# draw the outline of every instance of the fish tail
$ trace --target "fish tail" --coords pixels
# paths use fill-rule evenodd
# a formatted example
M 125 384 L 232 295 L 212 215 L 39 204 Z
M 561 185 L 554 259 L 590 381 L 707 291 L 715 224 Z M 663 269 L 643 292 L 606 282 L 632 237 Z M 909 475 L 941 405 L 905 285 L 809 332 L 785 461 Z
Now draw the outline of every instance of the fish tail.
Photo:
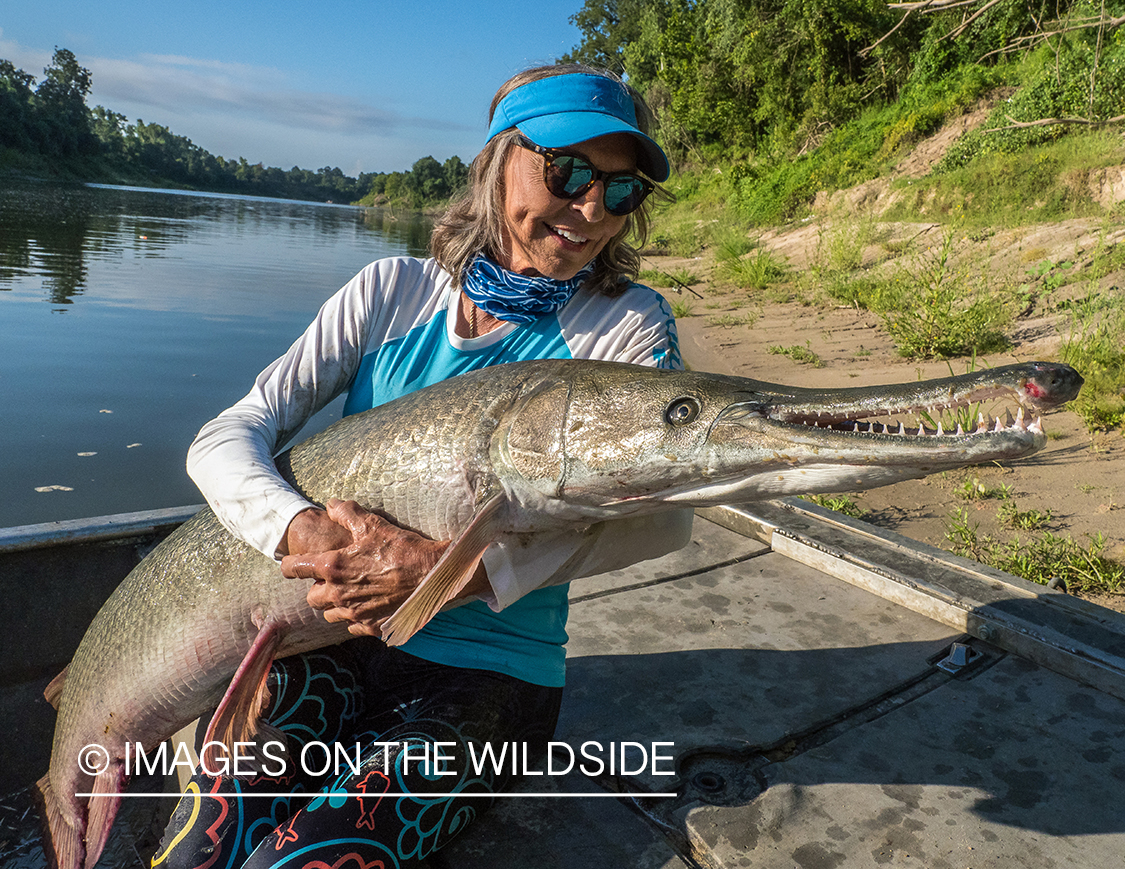
M 86 851 L 84 837 L 84 830 L 75 828 L 64 813 L 51 785 L 49 775 L 45 775 L 36 783 L 41 800 L 42 815 L 47 827 L 44 852 L 51 863 L 51 869 L 81 869 L 85 865 Z

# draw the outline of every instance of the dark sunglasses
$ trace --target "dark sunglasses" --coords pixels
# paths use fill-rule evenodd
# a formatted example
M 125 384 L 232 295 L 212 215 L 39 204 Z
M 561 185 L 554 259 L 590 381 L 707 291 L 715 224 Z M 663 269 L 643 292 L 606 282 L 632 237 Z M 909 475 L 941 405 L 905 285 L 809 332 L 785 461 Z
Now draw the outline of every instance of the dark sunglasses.
M 563 153 L 537 145 L 521 135 L 516 141 L 520 146 L 544 157 L 544 183 L 550 193 L 559 198 L 570 200 L 580 197 L 599 180 L 604 184 L 604 206 L 607 212 L 616 216 L 624 216 L 636 210 L 654 189 L 654 185 L 640 176 L 624 172 L 604 172 L 596 168 L 585 159 L 576 155 Z

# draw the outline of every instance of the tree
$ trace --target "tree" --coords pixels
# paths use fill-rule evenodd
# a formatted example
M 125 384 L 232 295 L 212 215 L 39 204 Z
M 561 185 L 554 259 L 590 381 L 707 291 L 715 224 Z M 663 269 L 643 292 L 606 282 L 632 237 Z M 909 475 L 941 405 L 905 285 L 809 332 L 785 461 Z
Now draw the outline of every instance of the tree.
M 454 155 L 446 160 L 442 167 L 446 185 L 449 193 L 448 195 L 452 195 L 468 184 L 469 176 L 469 167 L 463 162 L 459 156 Z
M 34 76 L 18 69 L 9 60 L 0 60 L 0 145 L 26 151 L 32 144 L 31 126 Z
M 127 123 L 127 119 L 124 115 L 108 110 L 99 104 L 91 111 L 91 131 L 101 144 L 103 152 L 116 157 L 125 157 L 125 140 L 131 129 Z
M 36 89 L 37 125 L 43 145 L 48 152 L 62 156 L 72 156 L 82 153 L 93 153 L 97 151 L 97 141 L 91 130 L 89 113 L 85 101 L 91 86 L 91 75 L 89 70 L 79 65 L 72 51 L 56 47 L 51 64 L 44 71 L 44 78 Z
M 433 156 L 427 156 L 415 162 L 408 176 L 407 186 L 413 197 L 417 206 L 428 202 L 448 198 L 450 191 L 442 166 Z
M 586 0 L 582 9 L 569 18 L 570 22 L 582 32 L 582 43 L 561 59 L 565 63 L 581 63 L 610 70 L 619 74 L 625 72 L 624 48 L 640 36 L 641 22 L 646 9 L 651 3 L 644 0 Z

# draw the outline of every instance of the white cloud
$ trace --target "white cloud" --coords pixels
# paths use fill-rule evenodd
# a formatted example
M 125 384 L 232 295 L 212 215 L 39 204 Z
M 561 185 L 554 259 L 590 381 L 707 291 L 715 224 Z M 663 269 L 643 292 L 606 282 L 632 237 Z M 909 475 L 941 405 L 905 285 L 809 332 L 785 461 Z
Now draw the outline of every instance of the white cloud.
M 3 39 L 3 31 L 0 27 L 0 58 L 9 60 L 18 68 L 33 75 L 38 81 L 42 76 L 43 69 L 50 63 L 53 52 L 26 48 L 11 40 Z
M 251 116 L 276 123 L 351 133 L 387 133 L 403 127 L 421 127 L 431 129 L 458 129 L 459 125 L 423 118 L 409 117 L 392 110 L 334 93 L 304 91 L 285 87 L 286 76 L 281 70 L 202 59 L 150 55 L 137 60 L 92 58 L 86 63 L 93 74 L 94 91 L 98 99 L 111 107 L 116 103 L 126 102 L 139 107 L 149 106 L 182 114 L 198 114 L 216 111 L 240 117 Z
M 428 152 L 465 153 L 480 134 L 474 126 L 408 114 L 341 94 L 303 90 L 288 85 L 289 75 L 277 68 L 178 55 L 144 54 L 131 59 L 80 57 L 79 62 L 93 73 L 89 105 L 100 104 L 135 121 L 139 118 L 162 125 L 227 159 L 241 156 L 281 167 L 337 165 L 374 171 L 407 168 L 412 161 Z M 53 52 L 26 48 L 5 38 L 0 30 L 0 55 L 39 79 Z

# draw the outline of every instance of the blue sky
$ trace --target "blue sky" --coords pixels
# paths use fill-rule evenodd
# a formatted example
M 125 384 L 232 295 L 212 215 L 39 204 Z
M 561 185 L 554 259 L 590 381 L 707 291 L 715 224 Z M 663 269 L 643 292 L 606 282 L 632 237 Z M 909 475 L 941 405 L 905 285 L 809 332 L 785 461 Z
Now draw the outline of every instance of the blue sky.
M 0 15 L 0 55 L 40 80 L 55 46 L 70 49 L 94 77 L 89 106 L 101 104 L 134 120 L 160 123 L 215 154 L 284 168 L 338 166 L 347 174 L 408 169 L 415 159 L 431 154 L 441 162 L 456 153 L 468 162 L 481 147 L 490 99 L 502 82 L 520 69 L 555 60 L 579 43 L 579 32 L 568 22 L 584 0 L 460 0 L 345 0 L 341 2 L 162 0 L 142 3 L 119 0 L 11 0 Z

